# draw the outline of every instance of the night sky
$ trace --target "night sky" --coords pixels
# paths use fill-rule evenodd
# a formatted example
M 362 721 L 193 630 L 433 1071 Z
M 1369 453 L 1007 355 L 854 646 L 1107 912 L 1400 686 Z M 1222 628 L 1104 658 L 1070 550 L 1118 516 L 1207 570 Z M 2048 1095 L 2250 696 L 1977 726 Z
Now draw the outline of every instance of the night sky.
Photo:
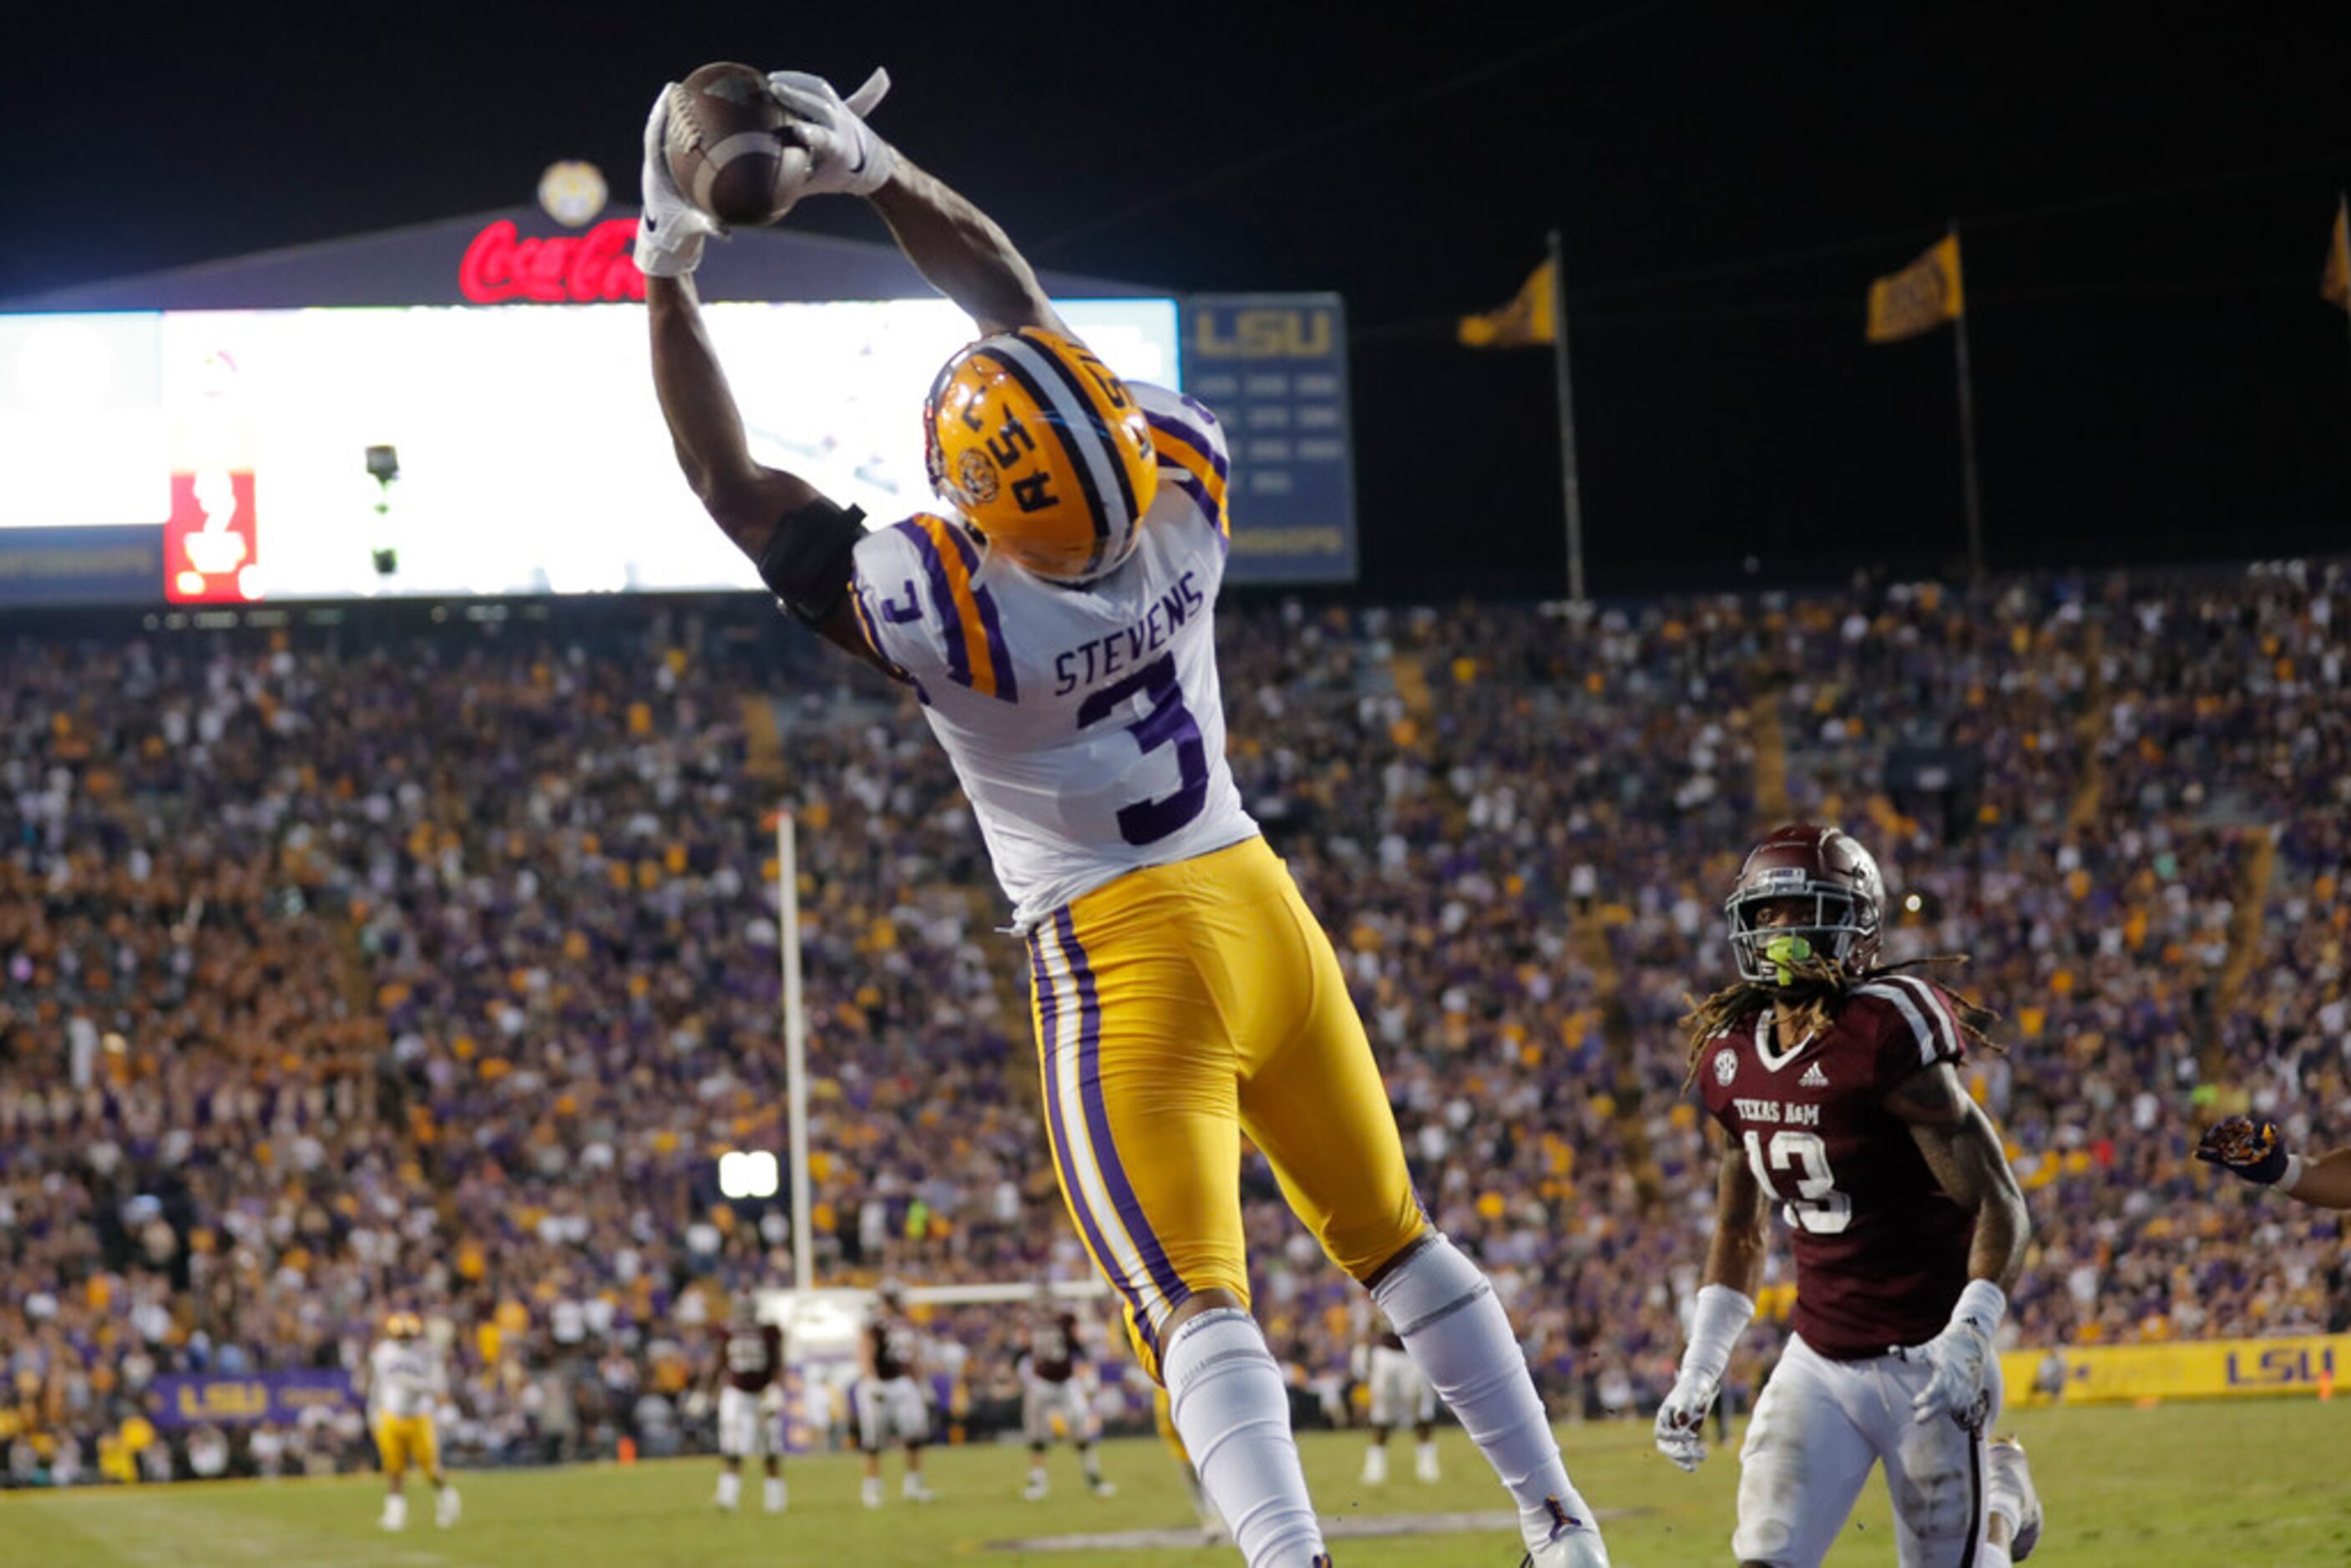
M 1988 539 L 1995 567 L 2211 559 L 2351 547 L 2351 331 L 2315 295 L 2336 190 L 2351 181 L 2351 7 L 2079 6 L 2026 24 L 2021 8 L 1921 5 L 1626 4 L 1425 9 L 1422 25 L 1366 24 L 1367 7 L 778 6 L 543 8 L 527 24 L 486 7 L 258 19 L 204 7 L 133 25 L 94 6 L 78 36 L 14 32 L 0 71 L 9 245 L 0 250 L 0 297 L 527 202 L 547 162 L 589 157 L 632 200 L 643 114 L 662 82 L 716 57 L 825 71 L 846 89 L 879 62 L 896 78 L 876 126 L 996 214 L 1039 263 L 1180 289 L 1339 289 L 1351 308 L 1364 585 L 1379 595 L 1556 591 L 1562 562 L 1551 360 L 1541 350 L 1476 354 L 1452 345 L 1451 318 L 1508 299 L 1558 224 L 1566 233 L 1590 558 L 1596 591 L 1841 578 L 1862 565 L 1924 570 L 1952 563 L 1962 538 L 1949 334 L 1868 348 L 1860 307 L 1868 278 L 1905 263 L 1956 215 L 1965 235 Z M 872 237 L 881 227 L 853 203 L 810 203 L 788 221 Z

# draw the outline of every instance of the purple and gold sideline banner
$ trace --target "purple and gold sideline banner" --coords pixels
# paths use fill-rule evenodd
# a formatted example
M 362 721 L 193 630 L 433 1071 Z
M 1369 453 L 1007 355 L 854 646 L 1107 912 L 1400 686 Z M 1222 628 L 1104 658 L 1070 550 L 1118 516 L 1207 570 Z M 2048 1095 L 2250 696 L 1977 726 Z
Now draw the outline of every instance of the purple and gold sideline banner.
M 2008 1406 L 2240 1396 L 2329 1392 L 2346 1369 L 2351 1369 L 2351 1335 L 2338 1334 L 2189 1343 L 2072 1346 L 2004 1353 L 2001 1359 Z M 2062 1396 L 2045 1391 L 2062 1385 Z
M 301 1369 L 237 1375 L 170 1375 L 155 1379 L 156 1424 L 168 1428 L 186 1427 L 208 1422 L 225 1425 L 293 1424 L 310 1408 L 340 1409 L 357 1403 L 350 1375 L 343 1370 Z

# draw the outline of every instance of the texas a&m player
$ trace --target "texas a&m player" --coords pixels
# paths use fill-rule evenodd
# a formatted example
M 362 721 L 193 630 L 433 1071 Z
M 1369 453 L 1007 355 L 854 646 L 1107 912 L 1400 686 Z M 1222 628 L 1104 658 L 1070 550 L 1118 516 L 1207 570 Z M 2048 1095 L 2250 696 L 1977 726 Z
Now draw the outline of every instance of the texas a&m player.
M 920 1333 L 907 1315 L 903 1287 L 886 1279 L 877 1289 L 874 1304 L 860 1341 L 860 1375 L 852 1394 L 863 1468 L 862 1500 L 867 1508 L 879 1508 L 883 1500 L 881 1464 L 883 1450 L 894 1442 L 904 1448 L 906 1468 L 902 1486 L 904 1498 L 920 1503 L 934 1500 L 922 1474 L 923 1449 L 929 1438 L 930 1410 L 921 1382 L 924 1371 Z
M 1050 1494 L 1045 1456 L 1060 1427 L 1078 1451 L 1089 1489 L 1098 1497 L 1112 1497 L 1117 1489 L 1101 1474 L 1097 1448 L 1098 1423 L 1090 1406 L 1091 1380 L 1079 1362 L 1081 1348 L 1078 1316 L 1066 1303 L 1056 1300 L 1050 1283 L 1041 1282 L 1036 1287 L 1018 1360 L 1023 1392 L 1023 1430 L 1031 1452 L 1029 1477 L 1023 1494 L 1029 1500 L 1042 1500 Z
M 2036 1543 L 2041 1521 L 2019 1448 L 1985 1442 L 2002 1395 L 1992 1342 L 2025 1250 L 2030 1221 L 1997 1131 L 1954 1071 L 1975 1031 L 1949 995 L 1917 974 L 1878 967 L 1883 882 L 1868 851 L 1838 829 L 1801 823 L 1774 831 L 1750 852 L 1726 906 L 1740 981 L 1696 1005 L 1689 1017 L 1692 1073 L 1729 1142 L 1719 1168 L 1717 1224 L 1678 1378 L 1656 1419 L 1657 1447 L 1686 1470 L 1704 1458 L 1701 1427 L 1735 1343 L 1750 1321 L 1765 1252 L 1767 1210 L 1775 1202 L 1791 1231 L 1797 1271 L 1793 1334 L 1760 1399 L 1742 1449 L 1734 1555 L 1749 1568 L 1812 1568 L 1827 1553 L 1875 1465 L 1885 1466 L 1904 1567 L 2001 1568 Z
M 736 1299 L 711 1375 L 717 1387 L 717 1437 L 722 1463 L 714 1502 L 721 1511 L 733 1511 L 739 1501 L 742 1459 L 760 1456 L 765 1463 L 764 1508 L 770 1514 L 784 1512 L 788 1501 L 786 1483 L 781 1473 L 780 1418 L 785 1360 L 783 1334 L 779 1325 L 760 1322 L 756 1299 L 747 1291 Z
M 679 460 L 698 497 L 789 610 L 831 642 L 909 685 L 956 770 L 1028 946 L 1050 1155 L 1078 1233 L 1119 1298 L 1142 1364 L 1170 1389 L 1174 1419 L 1248 1560 L 1262 1568 L 1302 1568 L 1323 1558 L 1322 1537 L 1290 1431 L 1283 1375 L 1251 1317 L 1238 1179 L 1244 1133 L 1270 1161 L 1289 1200 L 1336 1264 L 1369 1289 L 1510 1491 L 1535 1568 L 1591 1568 L 1606 1561 L 1596 1523 L 1568 1478 L 1517 1339 L 1484 1274 L 1431 1225 L 1416 1197 L 1381 1076 L 1327 935 L 1242 805 L 1228 764 L 1213 626 L 1228 546 L 1226 441 L 1214 413 L 1176 392 L 1123 381 L 1072 335 L 999 226 L 876 136 L 859 111 L 879 100 L 878 78 L 847 101 L 819 78 L 784 71 L 769 78 L 810 159 L 801 199 L 841 192 L 868 197 L 912 264 L 972 317 L 980 337 L 946 361 L 924 409 L 929 474 L 944 506 L 872 532 L 799 476 L 757 464 L 702 320 L 690 275 L 716 223 L 680 196 L 661 156 L 665 95 L 649 119 L 637 261 L 646 275 L 655 387 Z
M 1393 1324 L 1373 1308 L 1362 1349 L 1362 1375 L 1367 1387 L 1370 1437 L 1361 1480 L 1367 1485 L 1383 1485 L 1387 1478 L 1387 1440 L 1395 1427 L 1412 1424 L 1416 1439 L 1416 1475 L 1421 1482 L 1435 1482 L 1441 1479 L 1435 1433 L 1437 1401 L 1435 1391 L 1406 1352 Z

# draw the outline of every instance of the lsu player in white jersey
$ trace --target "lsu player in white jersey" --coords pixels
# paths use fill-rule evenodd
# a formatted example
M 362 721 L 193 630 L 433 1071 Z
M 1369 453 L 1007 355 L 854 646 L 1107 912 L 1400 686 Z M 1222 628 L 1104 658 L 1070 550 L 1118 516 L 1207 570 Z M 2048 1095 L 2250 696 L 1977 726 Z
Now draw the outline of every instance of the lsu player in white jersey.
M 1283 1375 L 1249 1314 L 1238 1180 L 1244 1134 L 1269 1157 L 1290 1203 L 1338 1265 L 1364 1285 L 1513 1495 L 1535 1568 L 1606 1563 L 1598 1528 L 1568 1478 L 1508 1318 L 1480 1270 L 1430 1225 L 1415 1194 L 1381 1077 L 1327 936 L 1243 807 L 1228 765 L 1212 619 L 1228 555 L 1227 445 L 1214 413 L 1174 391 L 1123 382 L 1071 334 L 1000 228 L 873 133 L 863 119 L 887 85 L 881 72 L 847 102 L 820 78 L 785 71 L 769 78 L 812 160 L 803 195 L 841 192 L 868 198 L 916 269 L 971 316 L 980 335 L 940 371 L 924 409 L 930 475 L 944 507 L 872 531 L 797 476 L 758 465 L 702 322 L 690 275 L 716 225 L 680 197 L 662 156 L 666 94 L 649 119 L 637 261 L 647 275 L 654 384 L 682 467 L 700 499 L 789 611 L 836 644 L 913 686 L 970 800 L 1028 948 L 1051 1157 L 1078 1233 L 1119 1297 L 1138 1355 L 1168 1391 L 1175 1425 L 1249 1563 L 1296 1568 L 1328 1560 L 1289 1426 Z
M 421 1470 L 436 1493 L 435 1524 L 446 1529 L 457 1521 L 461 1506 L 458 1491 L 444 1477 L 439 1462 L 434 1407 L 447 1391 L 438 1354 L 424 1339 L 422 1320 L 413 1312 L 395 1312 L 385 1320 L 384 1337 L 372 1346 L 367 1364 L 370 1424 L 388 1482 L 381 1528 L 391 1531 L 403 1530 L 406 1521 L 405 1479 L 410 1468 Z

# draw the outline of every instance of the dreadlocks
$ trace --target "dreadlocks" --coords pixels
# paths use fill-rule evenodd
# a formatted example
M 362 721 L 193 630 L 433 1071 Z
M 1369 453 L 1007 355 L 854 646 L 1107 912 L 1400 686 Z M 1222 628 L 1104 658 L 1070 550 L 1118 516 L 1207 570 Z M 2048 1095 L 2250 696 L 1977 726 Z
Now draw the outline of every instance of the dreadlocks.
M 1719 1034 L 1767 1007 L 1775 1009 L 1802 1033 L 1821 1031 L 1833 1021 L 1855 988 L 1887 976 L 1920 967 L 1967 964 L 1967 955 L 1940 955 L 1870 967 L 1848 976 L 1838 959 L 1815 953 L 1800 959 L 1779 961 L 1789 983 L 1775 986 L 1743 978 L 1701 999 L 1688 998 L 1688 1009 L 1679 1021 L 1687 1038 L 1687 1064 L 1683 1090 L 1694 1082 L 1705 1044 Z M 1988 1030 L 2000 1015 L 1966 994 L 1951 991 L 1960 1030 L 1970 1048 L 2002 1055 L 2007 1048 L 1991 1040 Z

